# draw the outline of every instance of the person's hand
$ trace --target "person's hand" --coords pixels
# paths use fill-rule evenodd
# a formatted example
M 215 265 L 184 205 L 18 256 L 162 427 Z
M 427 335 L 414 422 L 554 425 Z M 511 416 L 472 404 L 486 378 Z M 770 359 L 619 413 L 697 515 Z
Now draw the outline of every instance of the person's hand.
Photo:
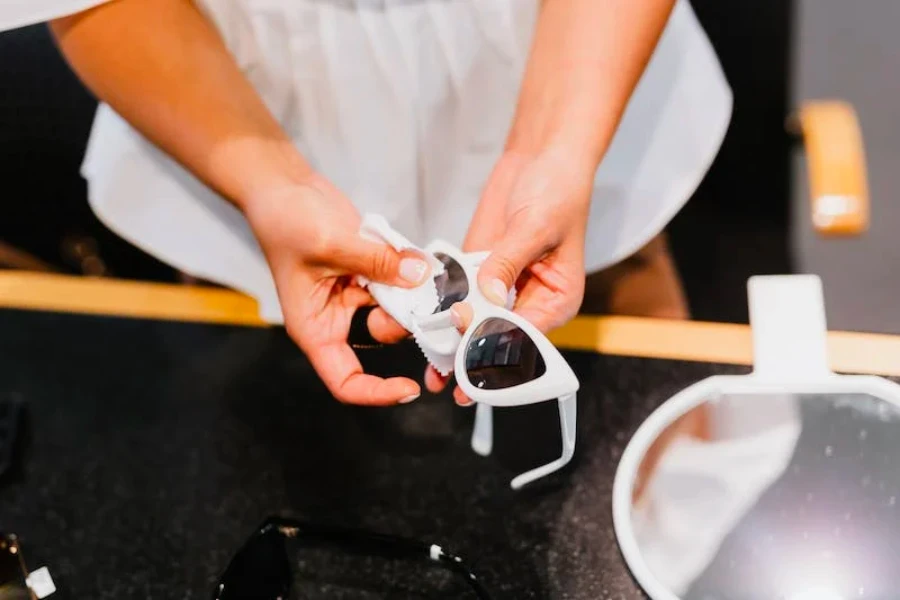
M 516 286 L 517 298 L 514 310 L 545 332 L 564 324 L 576 314 L 583 299 L 585 278 L 584 261 L 584 243 L 594 172 L 589 169 L 576 167 L 561 154 L 547 153 L 535 156 L 507 153 L 499 161 L 486 186 L 464 242 L 464 251 L 490 250 L 491 254 L 479 270 L 479 288 L 489 300 L 499 305 L 505 305 L 509 288 Z M 463 304 L 452 307 L 455 322 L 460 331 L 465 330 L 472 318 L 471 309 Z M 433 392 L 439 392 L 447 381 L 429 366 L 425 378 L 426 387 Z M 457 388 L 453 393 L 457 403 L 465 405 L 472 403 Z
M 419 384 L 407 378 L 381 378 L 363 373 L 361 365 L 347 340 L 353 314 L 358 308 L 374 303 L 368 292 L 354 283 L 353 276 L 362 275 L 370 280 L 405 287 L 415 286 L 431 275 L 427 264 L 419 255 L 395 252 L 390 246 L 366 240 L 358 235 L 361 219 L 351 202 L 333 186 L 320 178 L 314 176 L 302 183 L 284 185 L 257 195 L 245 208 L 246 216 L 262 247 L 274 277 L 288 333 L 304 352 L 331 393 L 340 401 L 353 404 L 386 405 L 411 401 L 420 395 Z M 369 328 L 379 341 L 392 342 L 407 334 L 383 311 L 375 308 L 369 316 Z

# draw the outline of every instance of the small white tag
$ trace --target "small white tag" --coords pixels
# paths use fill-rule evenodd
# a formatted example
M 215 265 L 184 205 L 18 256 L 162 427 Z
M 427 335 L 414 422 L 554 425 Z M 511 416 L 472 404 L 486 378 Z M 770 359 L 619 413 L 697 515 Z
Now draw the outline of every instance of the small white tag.
M 39 600 L 47 597 L 56 592 L 56 588 L 49 571 L 46 567 L 42 567 L 30 573 L 25 582 Z
M 429 555 L 430 553 L 430 559 L 434 561 L 438 561 L 443 554 L 441 547 L 433 544 L 430 548 Z

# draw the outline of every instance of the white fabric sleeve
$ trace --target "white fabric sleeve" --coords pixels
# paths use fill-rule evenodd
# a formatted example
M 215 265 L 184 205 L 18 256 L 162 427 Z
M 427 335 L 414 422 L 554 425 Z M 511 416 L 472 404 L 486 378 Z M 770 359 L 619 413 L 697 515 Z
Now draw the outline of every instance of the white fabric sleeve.
M 46 21 L 80 12 L 104 3 L 111 0 L 1 0 L 0 5 L 0 32 Z

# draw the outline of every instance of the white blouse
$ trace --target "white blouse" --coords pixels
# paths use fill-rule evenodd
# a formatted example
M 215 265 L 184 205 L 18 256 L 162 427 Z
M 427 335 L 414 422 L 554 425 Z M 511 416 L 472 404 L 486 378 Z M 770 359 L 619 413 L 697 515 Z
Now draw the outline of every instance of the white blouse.
M 501 153 L 512 120 L 537 14 L 538 0 L 196 0 L 221 33 L 245 74 L 312 166 L 342 189 L 361 212 L 379 212 L 412 241 L 423 245 L 435 237 L 460 244 L 488 176 Z M 719 149 L 731 116 L 732 96 L 712 47 L 687 0 L 678 0 L 655 52 L 629 104 L 611 147 L 596 174 L 585 256 L 589 273 L 631 255 L 664 228 L 695 190 Z M 184 272 L 238 289 L 258 299 L 263 317 L 278 323 L 281 313 L 271 275 L 243 215 L 138 134 L 107 105 L 99 106 L 82 171 L 87 180 L 90 205 L 102 222 L 127 240 Z M 0 9 L 0 30 L 75 12 L 105 0 L 7 0 Z

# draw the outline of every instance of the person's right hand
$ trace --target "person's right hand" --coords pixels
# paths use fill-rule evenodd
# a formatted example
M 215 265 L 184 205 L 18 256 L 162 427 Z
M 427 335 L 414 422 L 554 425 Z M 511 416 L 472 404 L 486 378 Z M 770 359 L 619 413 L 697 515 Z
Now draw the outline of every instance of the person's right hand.
M 351 203 L 337 188 L 315 175 L 307 181 L 269 189 L 253 198 L 244 209 L 269 263 L 278 292 L 287 331 L 304 352 L 331 393 L 340 401 L 353 404 L 388 405 L 414 400 L 420 393 L 420 386 L 411 379 L 397 377 L 385 379 L 364 373 L 360 363 L 347 340 L 353 314 L 359 308 L 373 303 L 366 290 L 355 284 L 353 275 L 362 275 L 370 280 L 405 287 L 414 287 L 430 275 L 427 263 L 417 254 L 399 253 L 389 246 L 367 240 L 358 235 L 361 218 Z M 377 309 L 369 316 L 369 327 L 380 341 L 394 341 L 406 333 L 382 311 Z

